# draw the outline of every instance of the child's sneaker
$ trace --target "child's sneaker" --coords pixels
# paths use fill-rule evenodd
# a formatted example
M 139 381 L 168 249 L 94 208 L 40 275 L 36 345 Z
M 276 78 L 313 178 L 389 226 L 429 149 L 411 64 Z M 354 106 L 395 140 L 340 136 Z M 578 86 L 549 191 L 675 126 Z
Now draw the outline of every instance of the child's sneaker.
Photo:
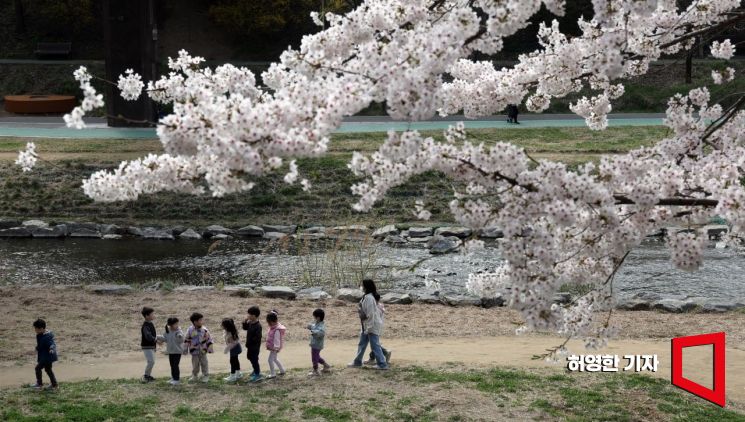
M 141 382 L 144 383 L 148 383 L 152 381 L 148 378 L 149 377 L 145 375 L 141 378 Z
M 199 380 L 203 383 L 208 383 L 209 381 L 209 376 L 205 375 Z
M 262 380 L 263 378 L 264 377 L 260 374 L 252 374 L 249 379 L 249 382 L 252 383 L 258 382 Z
M 58 386 L 56 385 L 49 385 L 43 388 L 44 391 L 51 391 L 53 392 L 58 391 Z
M 323 367 L 322 372 L 327 373 L 331 372 L 331 370 L 332 366 L 328 364 L 324 364 Z
M 231 373 L 230 375 L 224 378 L 224 381 L 228 382 L 232 382 L 236 381 L 236 377 L 235 374 Z
M 279 371 L 278 376 L 282 377 L 286 375 L 286 372 L 280 372 Z
M 386 362 L 390 362 L 391 360 L 392 350 L 386 350 L 386 354 L 385 352 L 384 357 L 386 358 Z
M 149 375 L 145 375 L 145 377 L 147 380 L 151 382 L 151 381 L 155 381 L 155 378 Z
M 42 384 L 32 383 L 33 384 L 29 384 L 27 387 L 32 389 L 39 390 L 43 388 L 43 386 Z
M 360 368 L 364 365 L 361 364 L 358 364 L 354 362 L 350 362 L 352 363 L 347 364 L 347 367 L 352 368 Z
M 235 380 L 237 381 L 243 378 L 243 375 L 241 371 L 236 371 L 234 375 L 235 375 Z
M 192 377 L 189 377 L 188 382 L 191 383 L 197 382 L 199 380 L 198 377 L 194 376 L 190 376 Z
M 172 379 L 168 381 L 169 384 L 173 386 L 176 386 L 180 385 L 180 381 L 178 380 L 174 380 Z
M 376 365 L 377 363 L 375 359 L 368 359 L 363 362 L 363 365 L 369 366 L 372 365 Z
M 270 374 L 265 377 L 267 380 L 271 379 L 275 379 L 276 377 L 276 375 L 274 374 Z
M 321 375 L 319 371 L 317 370 L 312 370 L 312 371 L 308 373 L 309 378 L 310 377 L 319 376 Z

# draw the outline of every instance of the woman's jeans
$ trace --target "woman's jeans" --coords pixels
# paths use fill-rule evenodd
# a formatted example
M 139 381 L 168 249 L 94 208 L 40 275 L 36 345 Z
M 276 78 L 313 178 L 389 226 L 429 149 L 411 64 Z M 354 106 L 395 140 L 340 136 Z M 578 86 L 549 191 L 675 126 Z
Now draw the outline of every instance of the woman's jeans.
M 388 364 L 387 363 L 380 344 L 380 337 L 376 334 L 370 334 L 362 332 L 360 335 L 357 354 L 353 362 L 354 365 L 361 366 L 368 343 L 370 344 L 373 353 L 376 359 L 378 367 L 383 368 L 387 368 Z

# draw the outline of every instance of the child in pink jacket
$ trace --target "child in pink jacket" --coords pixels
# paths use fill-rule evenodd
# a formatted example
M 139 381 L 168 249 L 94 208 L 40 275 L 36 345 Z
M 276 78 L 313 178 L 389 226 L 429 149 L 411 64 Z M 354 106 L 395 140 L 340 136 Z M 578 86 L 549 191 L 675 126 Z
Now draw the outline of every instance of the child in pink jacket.
M 275 365 L 279 370 L 278 376 L 282 376 L 285 375 L 285 370 L 278 358 L 278 354 L 282 349 L 284 345 L 284 339 L 287 328 L 278 322 L 278 313 L 276 310 L 272 310 L 267 315 L 266 320 L 269 326 L 266 343 L 266 348 L 270 351 L 268 361 L 270 369 L 270 375 L 266 377 L 269 379 L 276 377 L 275 370 Z

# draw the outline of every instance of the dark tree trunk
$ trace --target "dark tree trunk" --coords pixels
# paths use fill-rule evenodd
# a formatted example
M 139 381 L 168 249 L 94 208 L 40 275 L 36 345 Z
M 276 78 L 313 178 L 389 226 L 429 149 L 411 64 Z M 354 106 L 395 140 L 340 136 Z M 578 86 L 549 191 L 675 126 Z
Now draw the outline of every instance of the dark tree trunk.
M 25 33 L 26 29 L 25 22 L 25 14 L 23 2 L 22 0 L 14 0 L 14 5 L 16 20 L 15 25 L 15 29 L 17 33 Z
M 106 80 L 115 81 L 127 69 L 132 69 L 141 75 L 144 83 L 155 80 L 157 72 L 156 65 L 156 51 L 157 29 L 155 18 L 154 0 L 131 0 L 127 1 L 103 0 L 104 43 L 106 50 Z M 107 83 L 106 88 L 106 103 L 109 126 L 149 126 L 156 118 L 155 105 L 144 92 L 137 101 L 127 101 L 120 96 L 118 90 Z
M 687 84 L 691 84 L 692 82 L 692 62 L 695 49 L 691 48 L 693 49 L 689 50 L 686 56 L 685 69 L 685 83 Z

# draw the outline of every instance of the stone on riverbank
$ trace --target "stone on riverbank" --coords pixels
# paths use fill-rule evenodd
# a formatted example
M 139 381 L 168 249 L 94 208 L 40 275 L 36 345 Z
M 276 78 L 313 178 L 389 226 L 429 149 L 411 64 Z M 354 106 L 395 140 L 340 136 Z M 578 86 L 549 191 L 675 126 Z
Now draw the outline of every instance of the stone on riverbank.
M 386 225 L 375 230 L 372 235 L 375 238 L 386 238 L 387 236 L 394 235 L 398 235 L 399 231 L 396 227 L 395 225 Z
M 279 232 L 265 232 L 263 236 L 264 239 L 273 240 L 279 240 L 283 239 L 289 235 L 287 233 Z
M 173 291 L 180 292 L 191 292 L 210 291 L 214 291 L 216 286 L 206 285 L 181 285 L 173 289 Z
M 202 236 L 191 228 L 190 228 L 177 235 L 182 239 L 187 239 L 198 240 L 202 239 Z
M 494 239 L 499 238 L 503 238 L 504 236 L 503 231 L 495 227 L 488 227 L 490 228 L 485 228 L 480 231 L 479 236 L 479 237 L 484 238 L 490 238 Z
M 113 224 L 102 224 L 100 225 L 99 226 L 99 231 L 104 235 L 122 235 L 126 234 L 126 229 L 123 228 Z
M 297 292 L 296 299 L 301 300 L 310 300 L 314 301 L 321 300 L 330 299 L 331 295 L 326 292 L 320 287 L 313 287 L 309 288 L 303 289 Z
M 265 233 L 264 229 L 258 226 L 253 225 L 249 225 L 238 229 L 235 234 L 242 237 L 263 237 L 264 233 Z
M 393 244 L 403 244 L 407 243 L 406 239 L 398 235 L 387 235 L 384 240 L 386 243 Z
M 471 235 L 473 231 L 469 228 L 463 227 L 440 227 L 435 230 L 433 234 L 438 235 L 445 237 L 454 236 L 460 238 L 465 238 Z
M 59 238 L 66 237 L 68 233 L 66 224 L 61 224 L 56 226 L 48 227 L 36 227 L 31 230 L 33 238 Z
M 343 301 L 352 302 L 358 302 L 362 299 L 363 295 L 362 291 L 358 289 L 348 288 L 342 288 L 337 290 L 336 298 Z
M 289 287 L 283 286 L 260 286 L 259 291 L 260 295 L 269 298 L 279 298 L 283 299 L 294 300 L 297 295 L 295 291 Z
M 433 229 L 430 227 L 410 227 L 407 231 L 409 239 L 410 238 L 424 237 L 431 236 L 433 232 Z
M 256 293 L 254 289 L 255 285 L 249 284 L 240 284 L 238 285 L 230 285 L 224 286 L 223 291 L 229 293 L 229 296 L 238 297 L 244 297 L 242 298 L 252 297 L 256 295 Z
M 440 236 L 434 236 L 428 243 L 429 252 L 432 254 L 442 254 L 455 251 L 458 245 L 452 238 L 447 238 Z
M 234 238 L 230 235 L 226 234 L 217 234 L 211 237 L 212 240 L 226 240 Z
M 14 237 L 18 238 L 25 237 L 31 237 L 32 235 L 31 230 L 25 227 L 14 227 L 6 229 L 0 230 L 0 237 Z
M 118 234 L 106 234 L 102 236 L 102 239 L 107 240 L 118 240 L 123 238 L 123 236 Z
M 45 228 L 49 227 L 49 224 L 43 221 L 39 220 L 27 220 L 22 223 L 22 226 L 28 228 L 32 230 L 38 228 Z
M 130 293 L 134 291 L 132 287 L 128 285 L 106 284 L 99 284 L 97 285 L 88 285 L 84 287 L 84 291 L 85 290 L 92 293 L 106 295 L 121 295 Z
M 175 239 L 171 231 L 166 229 L 162 229 L 151 227 L 145 227 L 142 231 L 142 236 L 144 239 L 163 240 L 173 240 Z
M 291 235 L 291 236 L 300 240 L 315 240 L 327 238 L 325 233 L 307 233 L 303 231 L 303 232 L 298 233 Z
M 622 301 L 618 303 L 617 308 L 624 310 L 631 311 L 650 310 L 650 302 L 647 300 L 639 298 L 630 298 Z
M 683 300 L 667 298 L 666 299 L 662 299 L 652 303 L 651 308 L 654 309 L 672 313 L 681 313 L 690 311 L 696 308 L 697 304 L 692 301 L 688 300 Z
M 4 219 L 0 219 L 0 230 L 2 230 L 20 226 L 22 224 L 20 220 Z
M 426 292 L 422 293 L 417 293 L 412 293 L 414 299 L 416 303 L 429 304 L 442 304 L 441 298 L 438 294 Z
M 327 229 L 323 226 L 314 226 L 306 228 L 301 231 L 306 234 L 325 234 Z
M 125 229 L 125 234 L 132 236 L 139 237 L 141 237 L 143 233 L 142 231 L 143 230 L 138 227 L 132 226 L 130 226 Z
M 413 303 L 412 297 L 407 293 L 398 293 L 390 292 L 381 296 L 380 301 L 385 304 L 409 304 Z
M 297 229 L 297 225 L 262 225 L 261 227 L 265 233 L 268 232 L 282 233 L 287 234 L 291 234 L 295 233 Z
M 447 305 L 456 307 L 461 306 L 482 306 L 482 299 L 474 296 L 461 295 L 453 294 L 447 294 L 441 297 L 441 302 Z
M 202 235 L 205 238 L 210 238 L 219 234 L 232 235 L 234 231 L 219 225 L 210 225 L 203 230 Z
M 101 238 L 101 233 L 97 229 L 93 230 L 86 228 L 82 228 L 72 229 L 68 227 L 69 237 L 78 238 Z

